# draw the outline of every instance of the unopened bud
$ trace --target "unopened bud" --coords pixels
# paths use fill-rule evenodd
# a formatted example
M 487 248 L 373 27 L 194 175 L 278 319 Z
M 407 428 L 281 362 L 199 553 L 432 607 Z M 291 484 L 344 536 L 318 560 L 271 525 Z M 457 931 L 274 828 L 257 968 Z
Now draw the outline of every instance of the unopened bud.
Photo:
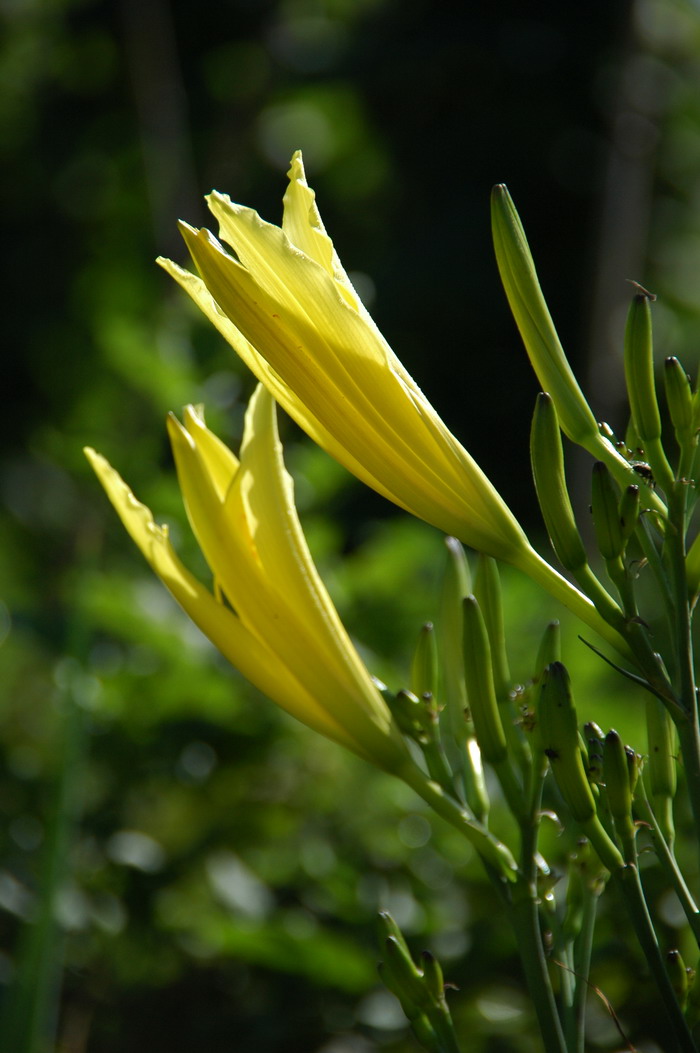
M 437 648 L 433 624 L 429 622 L 422 626 L 414 652 L 411 670 L 411 684 L 413 692 L 422 699 L 428 696 L 436 697 L 437 691 L 437 673 L 438 661 Z
M 553 399 L 548 393 L 542 392 L 538 395 L 531 429 L 530 446 L 533 476 L 538 499 L 549 537 L 559 560 L 566 569 L 573 571 L 577 570 L 586 563 L 586 553 L 576 523 L 566 484 L 563 454 L 559 424 Z
M 622 553 L 624 545 L 619 513 L 619 497 L 617 487 L 606 465 L 601 461 L 594 463 L 592 481 L 592 513 L 597 545 L 604 559 L 611 560 L 619 558 Z
M 506 757 L 507 745 L 498 707 L 494 684 L 489 641 L 485 624 L 475 597 L 470 595 L 463 602 L 464 666 L 469 704 L 477 741 L 484 759 L 496 765 Z
M 693 436 L 695 432 L 693 425 L 693 396 L 689 378 L 679 361 L 674 355 L 665 359 L 664 364 L 664 377 L 666 396 L 669 412 L 679 445 L 687 443 Z

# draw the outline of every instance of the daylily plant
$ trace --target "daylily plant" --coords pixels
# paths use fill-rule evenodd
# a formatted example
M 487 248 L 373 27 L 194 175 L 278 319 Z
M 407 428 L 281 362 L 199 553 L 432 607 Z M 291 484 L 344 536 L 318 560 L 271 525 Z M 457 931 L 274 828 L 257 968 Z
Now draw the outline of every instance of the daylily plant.
M 165 259 L 158 261 L 182 286 L 281 405 L 316 442 L 356 476 L 394 503 L 479 551 L 515 565 L 536 580 L 617 648 L 626 651 L 619 634 L 604 622 L 588 599 L 536 553 L 510 509 L 469 453 L 454 437 L 386 342 L 353 287 L 326 232 L 311 189 L 307 184 L 300 152 L 292 160 L 281 228 L 263 221 L 254 210 L 231 202 L 228 196 L 213 191 L 207 202 L 219 225 L 221 239 L 235 252 L 234 256 L 206 229 L 196 230 L 183 222 L 181 230 L 201 278 Z

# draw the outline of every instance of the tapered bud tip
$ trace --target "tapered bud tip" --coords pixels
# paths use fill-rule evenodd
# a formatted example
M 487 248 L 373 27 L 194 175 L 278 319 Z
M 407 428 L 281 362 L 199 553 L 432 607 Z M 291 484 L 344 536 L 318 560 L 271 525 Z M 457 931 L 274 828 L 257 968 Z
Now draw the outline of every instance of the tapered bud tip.
M 654 302 L 657 298 L 656 294 L 652 293 L 639 283 L 632 279 L 625 279 L 634 289 L 634 300 L 637 302 Z
M 420 957 L 423 962 L 427 964 L 432 964 L 435 960 L 434 956 L 431 951 L 426 949 L 420 952 Z
M 610 743 L 611 745 L 615 744 L 621 741 L 619 733 L 614 729 L 610 729 L 605 737 L 605 741 Z
M 553 401 L 551 396 L 548 392 L 540 391 L 537 396 L 536 401 L 538 405 L 545 405 L 549 406 Z

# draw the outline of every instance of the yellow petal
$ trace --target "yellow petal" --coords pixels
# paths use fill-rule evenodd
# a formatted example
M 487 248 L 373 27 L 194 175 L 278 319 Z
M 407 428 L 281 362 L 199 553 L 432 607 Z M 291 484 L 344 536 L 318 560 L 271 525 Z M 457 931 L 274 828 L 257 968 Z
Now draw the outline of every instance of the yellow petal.
M 183 565 L 176 555 L 169 540 L 167 527 L 156 525 L 149 509 L 138 501 L 118 474 L 101 455 L 87 447 L 85 453 L 126 529 L 146 559 L 177 601 L 212 643 L 243 676 L 290 713 L 327 737 L 371 760 L 363 746 L 347 733 L 293 676 L 269 647 L 246 629 L 235 615 L 218 601 Z
M 373 752 L 404 750 L 388 710 L 352 646 L 311 560 L 294 508 L 291 481 L 284 469 L 274 416 L 274 402 L 261 386 L 250 401 L 240 465 L 222 502 L 210 477 L 206 449 L 198 446 L 198 439 L 173 421 L 169 422 L 178 475 L 191 524 L 218 584 L 246 628 L 278 655 L 282 662 L 353 736 L 371 744 Z
M 471 545 L 502 555 L 524 547 L 522 531 L 478 466 L 452 436 L 373 325 L 344 302 L 328 274 L 318 264 L 290 245 L 281 230 L 263 222 L 252 211 L 229 205 L 219 195 L 215 206 L 231 240 L 240 232 L 235 248 L 254 273 L 226 254 L 209 233 L 183 228 L 185 238 L 213 298 L 251 345 L 264 350 L 265 360 L 282 382 L 271 389 L 299 423 L 312 416 L 335 439 L 331 452 L 346 464 L 345 450 L 365 469 L 360 478 L 379 480 L 380 491 L 411 512 L 463 538 Z

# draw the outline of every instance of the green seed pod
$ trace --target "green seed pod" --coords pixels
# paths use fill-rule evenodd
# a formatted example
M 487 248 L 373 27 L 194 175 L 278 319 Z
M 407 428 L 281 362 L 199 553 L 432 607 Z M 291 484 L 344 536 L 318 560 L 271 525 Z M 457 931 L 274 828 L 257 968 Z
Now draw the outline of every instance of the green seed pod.
M 585 823 L 596 815 L 595 801 L 584 767 L 580 749 L 576 712 L 571 692 L 568 674 L 562 663 L 556 662 L 546 668 L 542 681 L 537 710 L 538 722 L 543 750 L 548 759 L 561 794 L 575 820 Z
M 683 445 L 693 438 L 695 431 L 693 424 L 693 397 L 689 379 L 680 362 L 674 355 L 665 359 L 664 364 L 664 379 L 666 396 L 669 412 L 679 445 Z
M 632 798 L 627 759 L 623 742 L 616 730 L 612 729 L 606 734 L 603 752 L 603 769 L 608 805 L 615 823 L 627 832 L 631 824 Z
M 411 670 L 411 684 L 413 692 L 421 699 L 427 696 L 435 697 L 437 693 L 438 661 L 437 646 L 433 624 L 429 622 L 422 626 L 414 652 Z
M 619 519 L 624 546 L 634 532 L 638 522 L 640 513 L 640 489 L 638 485 L 630 484 L 623 492 L 620 500 L 619 513 Z
M 501 587 L 497 561 L 491 557 L 479 553 L 474 583 L 474 593 L 484 618 L 489 638 L 496 691 L 498 697 L 503 698 L 507 696 L 511 683 L 505 644 L 506 636 L 504 626 Z
M 464 667 L 468 699 L 478 745 L 485 760 L 497 765 L 507 756 L 507 743 L 496 699 L 489 641 L 485 623 L 475 597 L 469 595 L 463 602 Z
M 597 545 L 605 560 L 614 560 L 619 558 L 623 552 L 624 544 L 619 513 L 619 496 L 617 487 L 609 471 L 603 462 L 598 461 L 593 465 L 592 486 L 592 513 Z
M 553 399 L 549 394 L 542 392 L 538 395 L 531 429 L 530 444 L 532 470 L 538 499 L 549 537 L 555 552 L 563 566 L 570 571 L 576 571 L 587 562 L 585 549 L 577 527 L 566 484 L 562 443 L 558 419 Z

